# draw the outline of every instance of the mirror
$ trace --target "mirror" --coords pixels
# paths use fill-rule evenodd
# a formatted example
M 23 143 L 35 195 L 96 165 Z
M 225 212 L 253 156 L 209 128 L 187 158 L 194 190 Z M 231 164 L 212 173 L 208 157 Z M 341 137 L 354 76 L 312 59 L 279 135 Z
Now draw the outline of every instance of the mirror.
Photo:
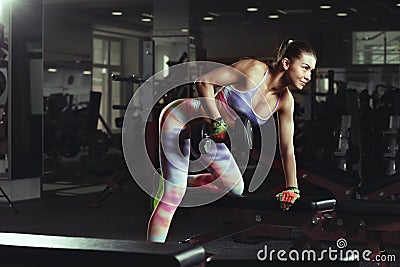
M 3 3 L 0 7 L 0 13 L 2 14 L 0 17 L 0 176 L 8 178 L 8 112 L 8 71 L 9 63 L 8 65 L 9 55 L 9 40 L 10 15 L 9 17 L 10 10 L 10 6 Z
M 42 39 L 42 12 L 43 4 L 42 0 L 32 0 L 28 2 L 13 2 L 12 7 L 11 36 L 12 40 L 11 45 L 11 79 L 10 88 L 11 110 L 10 114 L 12 139 L 11 140 L 11 164 L 12 179 L 18 179 L 34 177 L 41 177 L 42 169 L 42 145 L 41 141 L 42 131 L 42 74 L 43 62 Z M 30 29 L 28 35 L 26 29 Z
M 15 1 L 1 1 L 0 6 L 0 115 L 0 167 L 1 185 L 11 201 L 35 198 L 40 197 L 40 181 L 42 174 L 42 77 L 43 59 L 42 46 L 43 0 L 32 0 L 27 2 Z

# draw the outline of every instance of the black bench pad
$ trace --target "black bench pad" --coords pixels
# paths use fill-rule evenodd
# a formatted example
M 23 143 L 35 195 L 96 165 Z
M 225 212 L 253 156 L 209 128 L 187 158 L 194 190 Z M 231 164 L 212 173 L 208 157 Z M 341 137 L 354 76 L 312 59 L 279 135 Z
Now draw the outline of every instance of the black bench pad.
M 249 195 L 239 196 L 227 195 L 209 205 L 214 206 L 232 208 L 241 209 L 264 210 L 273 209 L 280 210 L 279 203 L 274 195 L 258 194 L 247 194 Z M 313 212 L 326 210 L 331 209 L 332 210 L 337 200 L 333 199 L 314 199 L 310 197 L 302 197 L 296 201 L 291 210 L 296 211 L 308 211 Z
M 203 247 L 199 245 L 189 244 L 167 243 L 154 243 L 143 241 L 120 240 L 76 237 L 56 236 L 28 234 L 14 233 L 0 233 L 0 266 L 7 266 L 7 264 L 23 264 L 24 267 L 32 266 L 36 267 L 51 266 L 109 266 L 134 266 L 142 262 L 144 266 L 192 266 L 204 262 L 205 258 L 205 251 Z
M 370 215 L 400 215 L 400 201 L 382 200 L 363 200 L 361 199 L 359 200 L 338 201 L 335 205 L 334 210 L 339 214 L 352 214 L 357 215 L 355 214 Z

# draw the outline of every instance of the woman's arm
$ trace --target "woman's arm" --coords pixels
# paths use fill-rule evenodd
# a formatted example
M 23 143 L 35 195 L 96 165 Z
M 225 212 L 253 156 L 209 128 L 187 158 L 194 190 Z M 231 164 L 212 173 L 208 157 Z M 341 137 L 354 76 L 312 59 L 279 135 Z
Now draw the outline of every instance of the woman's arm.
M 286 181 L 286 190 L 285 190 L 278 194 L 276 196 L 280 203 L 281 209 L 287 210 L 291 207 L 300 196 L 300 191 L 298 190 L 298 186 L 296 174 L 296 164 L 293 141 L 294 127 L 293 115 L 294 109 L 294 98 L 287 87 L 285 92 L 284 92 L 281 100 L 282 104 L 278 112 L 278 128 L 279 144 L 281 157 L 283 168 L 284 173 Z
M 197 91 L 199 97 L 201 98 L 201 102 L 204 108 L 204 109 L 211 119 L 215 119 L 221 117 L 221 115 L 217 107 L 217 105 L 214 97 L 216 85 L 209 82 L 205 79 L 201 79 L 203 80 L 195 82 L 195 87 Z
M 215 90 L 216 88 L 236 83 L 237 79 L 234 73 L 235 71 L 230 67 L 222 67 L 198 78 L 195 84 L 201 103 L 202 108 L 204 111 L 206 116 L 211 119 L 210 124 L 210 136 L 215 142 L 220 143 L 224 143 L 228 142 L 228 124 L 224 121 L 223 117 L 228 118 L 221 113 L 224 109 L 223 104 L 215 99 Z
M 288 88 L 282 95 L 281 102 L 281 106 L 278 112 L 278 128 L 279 146 L 283 169 L 286 181 L 286 187 L 298 187 L 297 179 L 296 174 L 296 165 L 294 145 L 293 141 L 294 131 L 294 122 L 293 118 L 294 108 L 294 99 Z

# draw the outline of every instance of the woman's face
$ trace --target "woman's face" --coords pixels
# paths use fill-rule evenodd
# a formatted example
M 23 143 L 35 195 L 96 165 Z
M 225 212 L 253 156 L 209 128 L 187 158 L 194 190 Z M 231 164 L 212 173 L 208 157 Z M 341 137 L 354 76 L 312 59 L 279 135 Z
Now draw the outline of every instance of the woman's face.
M 316 61 L 315 57 L 311 54 L 305 53 L 307 54 L 303 54 L 300 58 L 288 61 L 287 69 L 286 74 L 289 84 L 300 90 L 302 90 L 305 85 L 311 80 L 311 74 L 314 69 L 316 65 Z

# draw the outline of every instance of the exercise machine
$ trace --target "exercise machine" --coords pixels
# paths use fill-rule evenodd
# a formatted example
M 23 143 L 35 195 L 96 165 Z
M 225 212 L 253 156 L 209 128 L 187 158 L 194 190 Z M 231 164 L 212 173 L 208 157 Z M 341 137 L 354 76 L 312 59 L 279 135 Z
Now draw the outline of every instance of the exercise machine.
M 111 174 L 111 178 L 108 183 L 105 187 L 96 197 L 94 201 L 90 205 L 90 207 L 98 207 L 114 192 L 121 189 L 123 181 L 125 177 L 131 177 L 128 170 L 124 158 L 122 156 L 117 159 L 116 167 L 112 169 L 117 171 L 112 173 Z M 145 80 L 144 78 L 134 75 L 123 75 L 111 74 L 111 78 L 113 81 L 124 82 L 126 83 L 128 91 L 133 92 L 133 88 L 134 84 L 142 84 Z M 114 110 L 127 110 L 128 105 L 121 104 L 111 106 Z M 123 128 L 123 117 L 119 117 L 115 119 L 115 123 L 118 128 Z M 118 142 L 117 149 L 122 150 L 121 138 L 118 138 Z

